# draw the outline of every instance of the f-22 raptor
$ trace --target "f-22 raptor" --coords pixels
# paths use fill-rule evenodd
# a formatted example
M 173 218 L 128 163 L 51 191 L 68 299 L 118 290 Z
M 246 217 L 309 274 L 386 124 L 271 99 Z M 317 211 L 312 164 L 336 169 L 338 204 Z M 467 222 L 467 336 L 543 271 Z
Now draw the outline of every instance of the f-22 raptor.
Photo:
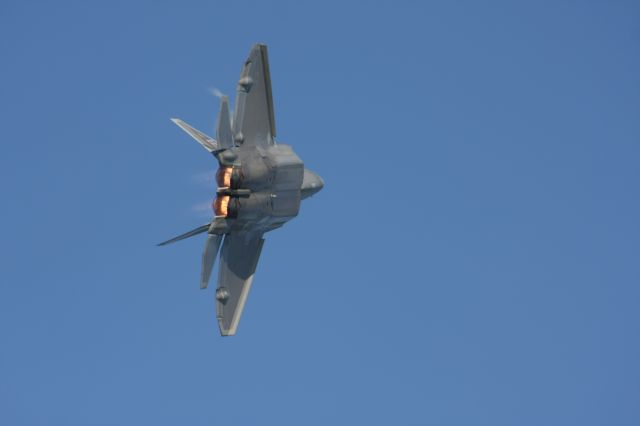
M 217 190 L 213 206 L 214 216 L 211 222 L 186 233 L 159 244 L 164 245 L 206 232 L 207 236 L 203 254 L 200 287 L 207 288 L 216 258 L 220 250 L 217 287 L 215 295 L 217 318 L 221 334 L 225 336 L 235 335 L 252 282 L 257 263 L 264 243 L 264 234 L 281 226 L 298 215 L 302 200 L 320 191 L 325 184 L 320 176 L 305 167 L 302 160 L 296 155 L 291 147 L 275 141 L 276 132 L 267 49 L 265 45 L 255 44 L 245 62 L 238 82 L 233 123 L 230 116 L 228 98 L 222 95 L 215 140 L 177 118 L 171 120 L 193 138 L 217 159 L 219 166 L 216 174 Z

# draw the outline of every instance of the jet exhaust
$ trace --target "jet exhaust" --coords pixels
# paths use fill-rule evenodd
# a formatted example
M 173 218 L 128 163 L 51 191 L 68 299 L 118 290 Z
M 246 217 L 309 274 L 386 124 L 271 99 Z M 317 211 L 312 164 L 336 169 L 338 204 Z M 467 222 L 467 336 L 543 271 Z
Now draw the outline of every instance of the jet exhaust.
M 213 206 L 214 213 L 216 217 L 220 216 L 227 217 L 229 212 L 229 208 L 230 196 L 226 195 L 219 195 L 214 199 Z
M 219 188 L 229 188 L 231 185 L 232 167 L 220 167 L 216 173 L 216 181 Z

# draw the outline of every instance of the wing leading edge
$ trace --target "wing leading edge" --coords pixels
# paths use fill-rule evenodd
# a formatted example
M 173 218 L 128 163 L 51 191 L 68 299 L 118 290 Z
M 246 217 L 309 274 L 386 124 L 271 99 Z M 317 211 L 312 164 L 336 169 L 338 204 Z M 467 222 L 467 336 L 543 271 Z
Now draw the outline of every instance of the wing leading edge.
M 224 240 L 221 251 L 216 296 L 216 310 L 220 331 L 223 336 L 235 335 L 252 282 L 264 241 L 261 235 L 250 236 L 245 234 L 226 234 Z

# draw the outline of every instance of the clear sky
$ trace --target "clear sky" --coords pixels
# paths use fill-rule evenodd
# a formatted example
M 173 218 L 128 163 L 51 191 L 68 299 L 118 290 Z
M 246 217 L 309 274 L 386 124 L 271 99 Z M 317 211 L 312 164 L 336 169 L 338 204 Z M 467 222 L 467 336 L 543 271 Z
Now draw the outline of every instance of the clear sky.
M 0 3 L 0 196 L 0 425 L 532 425 L 639 425 L 640 414 L 640 4 L 631 1 L 467 2 L 252 2 L 25 2 L 11 0 Z M 325 179 L 326 188 L 303 205 L 300 216 L 268 237 L 237 337 L 220 338 L 215 320 L 214 293 L 197 288 L 203 237 L 160 248 L 154 244 L 207 222 L 216 161 L 168 120 L 174 116 L 212 134 L 218 107 L 212 88 L 233 96 L 243 60 L 254 42 L 268 43 L 279 141 L 292 144 L 305 163 Z

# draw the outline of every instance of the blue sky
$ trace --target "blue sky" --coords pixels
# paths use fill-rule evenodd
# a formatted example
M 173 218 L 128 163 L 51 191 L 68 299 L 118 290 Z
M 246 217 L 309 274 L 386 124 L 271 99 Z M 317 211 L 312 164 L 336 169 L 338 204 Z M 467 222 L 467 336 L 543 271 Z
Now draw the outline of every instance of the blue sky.
M 637 425 L 640 421 L 640 198 L 640 7 L 637 2 L 282 2 L 3 2 L 0 6 L 0 119 L 2 124 L 0 256 L 0 425 L 327 425 Z M 160 249 L 154 244 L 206 222 L 208 213 L 197 208 L 212 199 L 215 189 L 204 178 L 216 162 L 168 120 L 175 115 L 206 132 L 213 132 L 218 105 L 212 87 L 232 95 L 244 59 L 254 42 L 268 43 L 279 141 L 288 144 L 326 181 L 325 190 L 303 204 L 300 217 L 269 235 L 237 337 L 218 337 L 212 292 L 198 289 L 201 237 Z

